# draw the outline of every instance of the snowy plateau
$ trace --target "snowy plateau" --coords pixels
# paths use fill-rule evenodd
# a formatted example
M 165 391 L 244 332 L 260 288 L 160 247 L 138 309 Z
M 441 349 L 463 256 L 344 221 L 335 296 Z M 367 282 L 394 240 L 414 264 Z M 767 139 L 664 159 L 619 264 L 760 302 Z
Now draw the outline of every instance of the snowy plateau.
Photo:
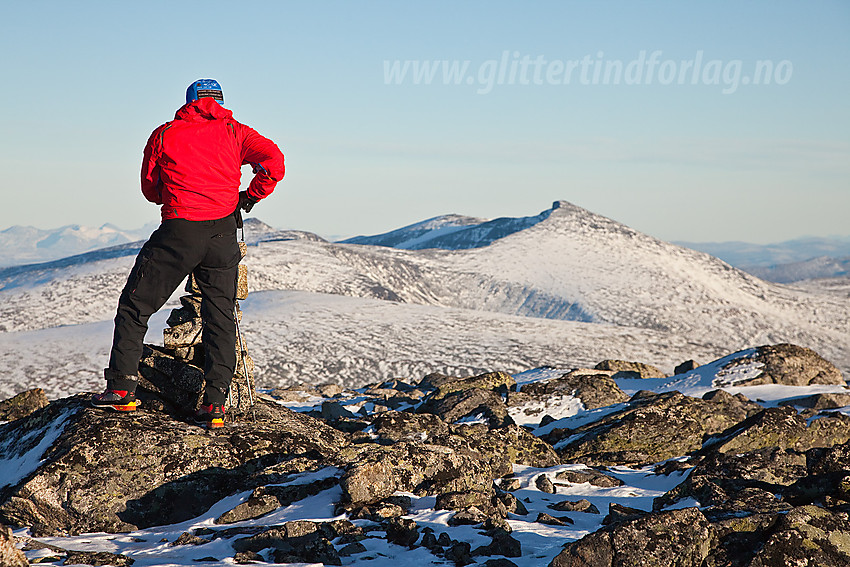
M 687 404 L 757 404 L 803 429 L 846 420 L 850 406 L 798 416 L 811 395 L 834 394 L 846 404 L 850 391 L 842 384 L 749 384 L 763 369 L 755 357 L 759 345 L 790 343 L 813 349 L 846 374 L 850 368 L 850 285 L 780 284 L 764 282 L 709 255 L 655 239 L 562 200 L 534 217 L 486 220 L 449 214 L 385 234 L 332 243 L 310 233 L 275 229 L 251 218 L 245 224 L 250 295 L 242 304 L 242 328 L 255 364 L 258 389 L 266 396 L 276 388 L 301 385 L 313 394 L 280 403 L 301 414 L 319 415 L 328 403 L 369 420 L 378 415 L 377 404 L 368 401 L 370 389 L 384 392 L 393 384 L 415 384 L 431 372 L 464 377 L 499 370 L 511 375 L 521 395 L 562 378 L 573 368 L 590 368 L 606 358 L 651 363 L 670 375 L 677 364 L 694 359 L 703 364 L 687 373 L 663 378 L 617 377 L 623 398 L 616 403 L 595 408 L 573 391 L 547 394 L 507 409 L 514 423 L 560 449 L 585 434 L 550 439 L 554 431 L 580 431 L 632 407 L 637 412 L 649 392 L 685 394 Z M 33 388 L 42 388 L 52 400 L 100 389 L 110 344 L 115 304 L 141 242 L 127 242 L 46 263 L 0 268 L 0 400 Z M 352 566 L 455 565 L 538 567 L 552 564 L 564 544 L 596 533 L 615 510 L 647 511 L 693 473 L 684 456 L 659 461 L 659 466 L 591 466 L 570 461 L 544 468 L 514 463 L 510 488 L 529 513 L 506 515 L 510 533 L 522 553 L 495 550 L 466 562 L 429 552 L 424 545 L 403 545 L 384 537 L 374 520 L 353 519 L 368 535 L 339 564 Z M 14 536 L 31 564 L 62 565 L 72 549 L 92 561 L 132 560 L 134 567 L 234 566 L 235 533 L 249 534 L 291 522 L 302 526 L 342 521 L 340 483 L 222 531 L 216 518 L 255 499 L 251 490 L 230 493 L 195 518 L 123 533 L 86 533 L 69 537 L 40 535 L 28 525 L 15 526 Z M 69 412 L 50 422 L 34 424 L 16 447 L 0 436 L 0 491 L 11 489 L 47 466 L 52 446 L 75 418 Z M 436 495 L 394 494 L 410 501 L 402 520 L 472 549 L 496 544 L 478 528 L 451 522 L 455 512 L 438 507 Z M 344 471 L 329 467 L 291 475 L 275 488 L 282 492 L 300 485 L 318 486 Z M 169 308 L 179 305 L 180 288 L 162 311 L 153 317 L 146 342 L 161 344 Z M 659 513 L 675 513 L 709 509 L 690 496 L 665 505 Z M 540 519 L 560 506 L 582 502 L 589 508 L 572 512 L 559 523 Z M 730 402 L 696 400 L 721 388 Z M 177 423 L 188 439 L 200 438 L 198 427 Z M 483 417 L 471 416 L 451 425 L 474 424 Z M 278 564 L 266 549 L 262 565 Z M 702 448 L 726 441 L 715 435 Z M 377 437 L 371 425 L 360 434 Z M 606 477 L 608 485 L 585 480 Z M 0 426 L 13 433 L 15 421 Z M 435 432 L 420 431 L 423 440 Z M 780 496 L 769 494 L 769 506 Z
M 334 382 L 349 387 L 394 379 L 415 380 L 430 372 L 465 375 L 494 370 L 516 373 L 543 366 L 586 367 L 608 358 L 648 362 L 669 373 L 683 360 L 709 361 L 742 349 L 767 344 L 792 343 L 815 350 L 846 373 L 850 368 L 850 304 L 846 287 L 778 285 L 759 280 L 711 256 L 652 238 L 609 219 L 563 201 L 534 217 L 487 220 L 448 215 L 380 236 L 356 239 L 370 244 L 331 243 L 309 233 L 276 230 L 252 218 L 246 225 L 250 295 L 242 304 L 248 347 L 258 367 L 259 388 Z M 111 321 L 120 291 L 141 243 L 137 241 L 46 263 L 0 269 L 0 397 L 39 386 L 52 398 L 99 388 L 111 338 Z M 167 308 L 152 319 L 147 342 L 160 345 Z M 169 305 L 176 306 L 179 289 Z

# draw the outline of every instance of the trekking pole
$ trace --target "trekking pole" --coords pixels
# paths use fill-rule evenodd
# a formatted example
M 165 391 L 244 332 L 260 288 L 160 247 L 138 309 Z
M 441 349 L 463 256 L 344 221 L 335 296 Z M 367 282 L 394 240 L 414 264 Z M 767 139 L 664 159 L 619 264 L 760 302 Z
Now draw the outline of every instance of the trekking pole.
M 244 343 L 239 324 L 238 309 L 238 302 L 236 302 L 234 309 L 234 320 L 236 324 L 236 330 L 241 359 L 242 359 L 243 372 L 246 380 L 246 388 L 248 392 L 249 401 L 251 408 L 253 420 L 256 422 L 256 418 L 254 406 L 254 401 L 247 364 L 247 350 Z

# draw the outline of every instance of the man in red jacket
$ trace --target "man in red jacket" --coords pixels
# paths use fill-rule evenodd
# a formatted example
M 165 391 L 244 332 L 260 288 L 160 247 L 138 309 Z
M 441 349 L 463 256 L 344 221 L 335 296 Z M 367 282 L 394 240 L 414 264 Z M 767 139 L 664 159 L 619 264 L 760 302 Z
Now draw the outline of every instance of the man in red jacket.
M 154 130 L 145 147 L 141 173 L 141 190 L 146 199 L 161 206 L 162 223 L 142 248 L 119 299 L 109 365 L 104 371 L 106 391 L 91 398 L 94 406 L 130 412 L 136 408 L 135 391 L 138 379 L 138 368 L 149 317 L 160 309 L 187 275 L 193 272 L 202 294 L 201 314 L 203 321 L 202 341 L 205 348 L 205 390 L 201 408 L 195 416 L 198 421 L 212 427 L 223 426 L 225 400 L 236 365 L 236 326 L 234 312 L 240 254 L 236 238 L 236 218 L 241 210 L 249 211 L 257 202 L 270 194 L 284 175 L 284 156 L 273 142 L 233 119 L 232 112 L 222 107 L 224 100 L 220 85 L 212 79 L 201 79 L 188 86 L 185 105 L 178 109 L 173 120 Z M 241 165 L 251 164 L 255 175 L 246 191 L 239 192 Z

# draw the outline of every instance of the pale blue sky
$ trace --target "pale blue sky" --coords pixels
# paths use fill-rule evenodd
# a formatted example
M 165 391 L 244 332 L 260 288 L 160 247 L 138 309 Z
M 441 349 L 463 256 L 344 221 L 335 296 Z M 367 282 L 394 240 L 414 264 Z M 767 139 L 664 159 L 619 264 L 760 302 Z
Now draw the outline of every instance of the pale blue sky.
M 143 199 L 137 186 L 141 152 L 150 131 L 173 117 L 191 80 L 216 77 L 236 118 L 276 141 L 287 157 L 288 178 L 253 212 L 271 225 L 333 235 L 373 234 L 448 212 L 484 217 L 532 215 L 561 198 L 666 240 L 774 242 L 806 235 L 846 235 L 850 200 L 850 2 L 658 2 L 405 2 L 375 1 L 171 2 L 5 2 L 0 10 L 2 65 L 0 162 L 5 205 L 0 212 L 0 229 L 17 224 L 51 228 L 71 223 L 95 226 L 108 222 L 132 229 L 158 219 L 158 209 Z M 467 75 L 456 85 L 438 72 L 431 84 L 386 83 L 385 62 L 469 61 Z M 771 84 L 751 84 L 758 61 L 772 67 Z M 604 80 L 605 64 L 614 72 L 617 64 L 643 75 Z M 585 68 L 576 67 L 565 85 L 566 67 L 583 60 Z M 527 85 L 517 71 L 525 59 Z M 503 82 L 497 85 L 496 68 L 502 66 Z M 650 80 L 648 60 L 657 51 Z

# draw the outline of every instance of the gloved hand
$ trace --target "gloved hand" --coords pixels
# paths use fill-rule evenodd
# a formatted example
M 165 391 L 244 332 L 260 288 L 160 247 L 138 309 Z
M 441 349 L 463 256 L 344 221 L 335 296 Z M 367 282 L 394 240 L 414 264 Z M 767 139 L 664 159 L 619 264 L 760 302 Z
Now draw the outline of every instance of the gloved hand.
M 243 210 L 247 213 L 250 212 L 253 207 L 258 201 L 248 195 L 247 191 L 241 191 L 239 194 L 238 208 Z

